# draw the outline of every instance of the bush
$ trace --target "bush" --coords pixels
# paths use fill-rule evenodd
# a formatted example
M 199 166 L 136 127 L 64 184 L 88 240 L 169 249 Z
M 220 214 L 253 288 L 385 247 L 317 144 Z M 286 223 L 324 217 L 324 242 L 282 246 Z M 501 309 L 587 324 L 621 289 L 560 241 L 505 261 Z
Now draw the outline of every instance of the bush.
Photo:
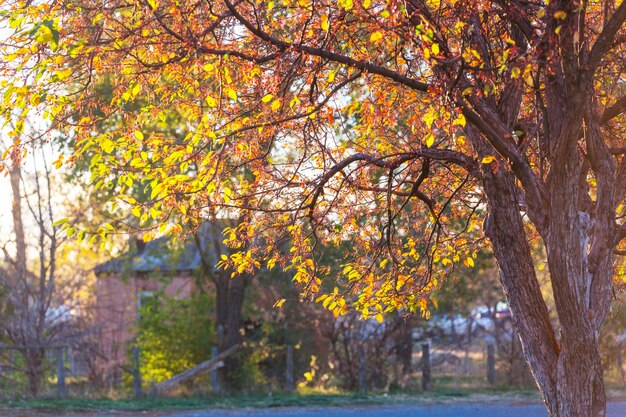
M 189 299 L 179 299 L 165 296 L 161 294 L 143 302 L 140 313 L 136 343 L 140 350 L 140 369 L 143 380 L 149 384 L 158 383 L 206 360 L 211 357 L 211 347 L 215 345 L 215 325 L 212 317 L 213 305 L 211 297 L 206 293 L 196 293 Z

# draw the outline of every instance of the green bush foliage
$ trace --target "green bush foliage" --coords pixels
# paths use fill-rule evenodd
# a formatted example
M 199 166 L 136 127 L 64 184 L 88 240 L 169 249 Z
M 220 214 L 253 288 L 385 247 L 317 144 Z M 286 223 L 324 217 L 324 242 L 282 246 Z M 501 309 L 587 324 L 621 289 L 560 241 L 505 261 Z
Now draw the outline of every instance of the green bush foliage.
M 212 298 L 209 294 L 202 292 L 193 295 L 190 299 L 178 299 L 161 294 L 152 297 L 141 306 L 136 343 L 140 350 L 140 370 L 144 382 L 151 384 L 165 380 L 211 357 L 211 347 L 215 345 L 215 327 L 212 314 L 213 306 Z

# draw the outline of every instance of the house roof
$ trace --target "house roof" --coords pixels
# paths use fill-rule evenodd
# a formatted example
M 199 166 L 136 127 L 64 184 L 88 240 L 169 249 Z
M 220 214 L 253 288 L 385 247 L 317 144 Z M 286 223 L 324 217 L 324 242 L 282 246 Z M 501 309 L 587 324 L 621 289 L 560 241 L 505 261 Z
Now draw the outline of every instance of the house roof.
M 197 231 L 198 240 L 191 236 L 182 244 L 174 244 L 169 237 L 161 237 L 145 243 L 138 239 L 130 247 L 129 251 L 118 257 L 100 264 L 94 268 L 95 274 L 119 272 L 165 272 L 188 271 L 200 268 L 202 261 L 200 250 L 205 254 L 211 265 L 216 265 L 220 258 L 220 253 L 227 253 L 227 249 L 223 242 L 222 230 L 230 225 L 225 221 L 210 223 L 204 223 Z

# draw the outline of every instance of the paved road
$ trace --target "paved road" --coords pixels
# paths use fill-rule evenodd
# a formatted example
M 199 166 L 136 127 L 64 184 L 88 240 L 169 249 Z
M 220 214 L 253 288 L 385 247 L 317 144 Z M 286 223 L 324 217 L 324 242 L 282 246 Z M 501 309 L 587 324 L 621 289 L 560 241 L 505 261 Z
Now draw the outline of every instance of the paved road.
M 408 405 L 396 406 L 369 406 L 349 408 L 287 408 L 265 409 L 260 410 L 252 409 L 195 411 L 159 414 L 160 417 L 307 417 L 456 417 L 548 417 L 545 408 L 539 404 L 526 405 L 504 404 L 491 405 L 471 404 L 457 405 L 412 406 Z M 607 417 L 621 417 L 626 416 L 626 402 L 609 403 Z M 120 414 L 110 414 L 104 413 L 94 417 L 120 417 Z M 134 417 L 134 413 L 127 413 L 124 417 Z M 135 416 L 140 417 L 147 415 L 139 412 Z

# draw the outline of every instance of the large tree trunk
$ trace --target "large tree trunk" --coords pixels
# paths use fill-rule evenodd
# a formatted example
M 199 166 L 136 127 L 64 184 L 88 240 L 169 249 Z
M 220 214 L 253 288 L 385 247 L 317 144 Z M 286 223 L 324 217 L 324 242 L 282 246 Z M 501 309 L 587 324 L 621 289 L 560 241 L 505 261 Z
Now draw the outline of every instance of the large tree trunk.
M 520 335 L 525 356 L 541 391 L 548 410 L 554 417 L 557 408 L 556 373 L 554 367 L 557 361 L 559 348 L 556 339 L 535 273 L 534 265 L 523 224 L 518 208 L 513 179 L 509 172 L 501 170 L 496 173 L 486 171 L 484 184 L 489 200 L 490 215 L 485 222 L 485 232 L 492 243 L 494 253 L 500 269 L 500 277 L 512 314 L 513 322 Z
M 554 152 L 555 157 L 547 183 L 550 214 L 545 224 L 536 225 L 547 249 L 548 263 L 560 328 L 558 339 L 553 330 L 535 272 L 527 237 L 519 207 L 521 198 L 512 174 L 504 169 L 496 173 L 488 169 L 484 170 L 484 187 L 489 203 L 489 215 L 485 224 L 485 232 L 491 241 L 500 270 L 501 280 L 525 354 L 551 416 L 601 417 L 605 415 L 606 404 L 601 363 L 598 348 L 598 333 L 610 306 L 612 252 L 614 219 L 613 214 L 614 200 L 611 174 L 601 178 L 602 171 L 613 171 L 599 163 L 594 168 L 598 183 L 596 202 L 590 203 L 586 185 L 589 166 L 585 170 L 577 154 L 577 139 L 581 133 L 583 100 L 579 96 L 572 99 L 569 112 L 564 117 L 563 127 Z M 590 154 L 605 152 L 590 146 Z M 610 163 L 610 156 L 600 155 Z
M 245 275 L 239 276 L 231 279 L 228 275 L 224 274 L 215 277 L 214 281 L 216 288 L 215 313 L 219 351 L 224 352 L 235 346 L 240 345 L 243 337 L 241 331 L 243 322 L 242 317 L 243 304 L 245 297 L 245 292 L 252 277 Z M 227 387 L 237 366 L 237 357 L 229 357 L 224 360 L 224 366 L 219 369 L 220 378 L 225 386 Z
M 217 228 L 204 230 L 204 236 L 196 235 L 195 240 L 196 247 L 201 255 L 202 275 L 211 280 L 215 286 L 215 320 L 218 348 L 219 352 L 224 352 L 241 344 L 243 337 L 241 332 L 243 323 L 243 305 L 245 298 L 245 292 L 253 277 L 247 273 L 231 278 L 229 271 L 217 271 L 209 252 L 214 251 L 217 260 L 225 249 L 220 245 L 221 237 L 221 230 Z M 235 354 L 235 357 L 229 357 L 224 360 L 225 364 L 218 371 L 223 386 L 227 388 L 237 365 L 237 358 Z M 203 244 L 202 239 L 207 240 Z
M 566 266 L 559 270 L 554 261 L 549 263 L 554 283 L 559 281 L 554 276 L 563 276 L 567 281 L 554 289 L 555 297 L 560 299 L 562 305 L 558 310 L 561 327 L 560 338 L 557 342 L 535 274 L 521 218 L 514 210 L 507 210 L 512 206 L 493 201 L 492 206 L 492 215 L 488 221 L 487 233 L 493 244 L 494 252 L 500 267 L 501 279 L 513 316 L 513 322 L 520 336 L 524 352 L 551 416 L 560 417 L 605 416 L 605 398 L 601 362 L 598 350 L 598 336 L 599 326 L 595 325 L 583 309 L 584 303 L 577 303 L 570 291 L 575 285 L 571 280 L 576 279 L 575 272 Z M 567 256 L 567 264 L 572 265 L 581 254 L 570 251 Z M 561 253 L 567 251 L 561 246 Z

